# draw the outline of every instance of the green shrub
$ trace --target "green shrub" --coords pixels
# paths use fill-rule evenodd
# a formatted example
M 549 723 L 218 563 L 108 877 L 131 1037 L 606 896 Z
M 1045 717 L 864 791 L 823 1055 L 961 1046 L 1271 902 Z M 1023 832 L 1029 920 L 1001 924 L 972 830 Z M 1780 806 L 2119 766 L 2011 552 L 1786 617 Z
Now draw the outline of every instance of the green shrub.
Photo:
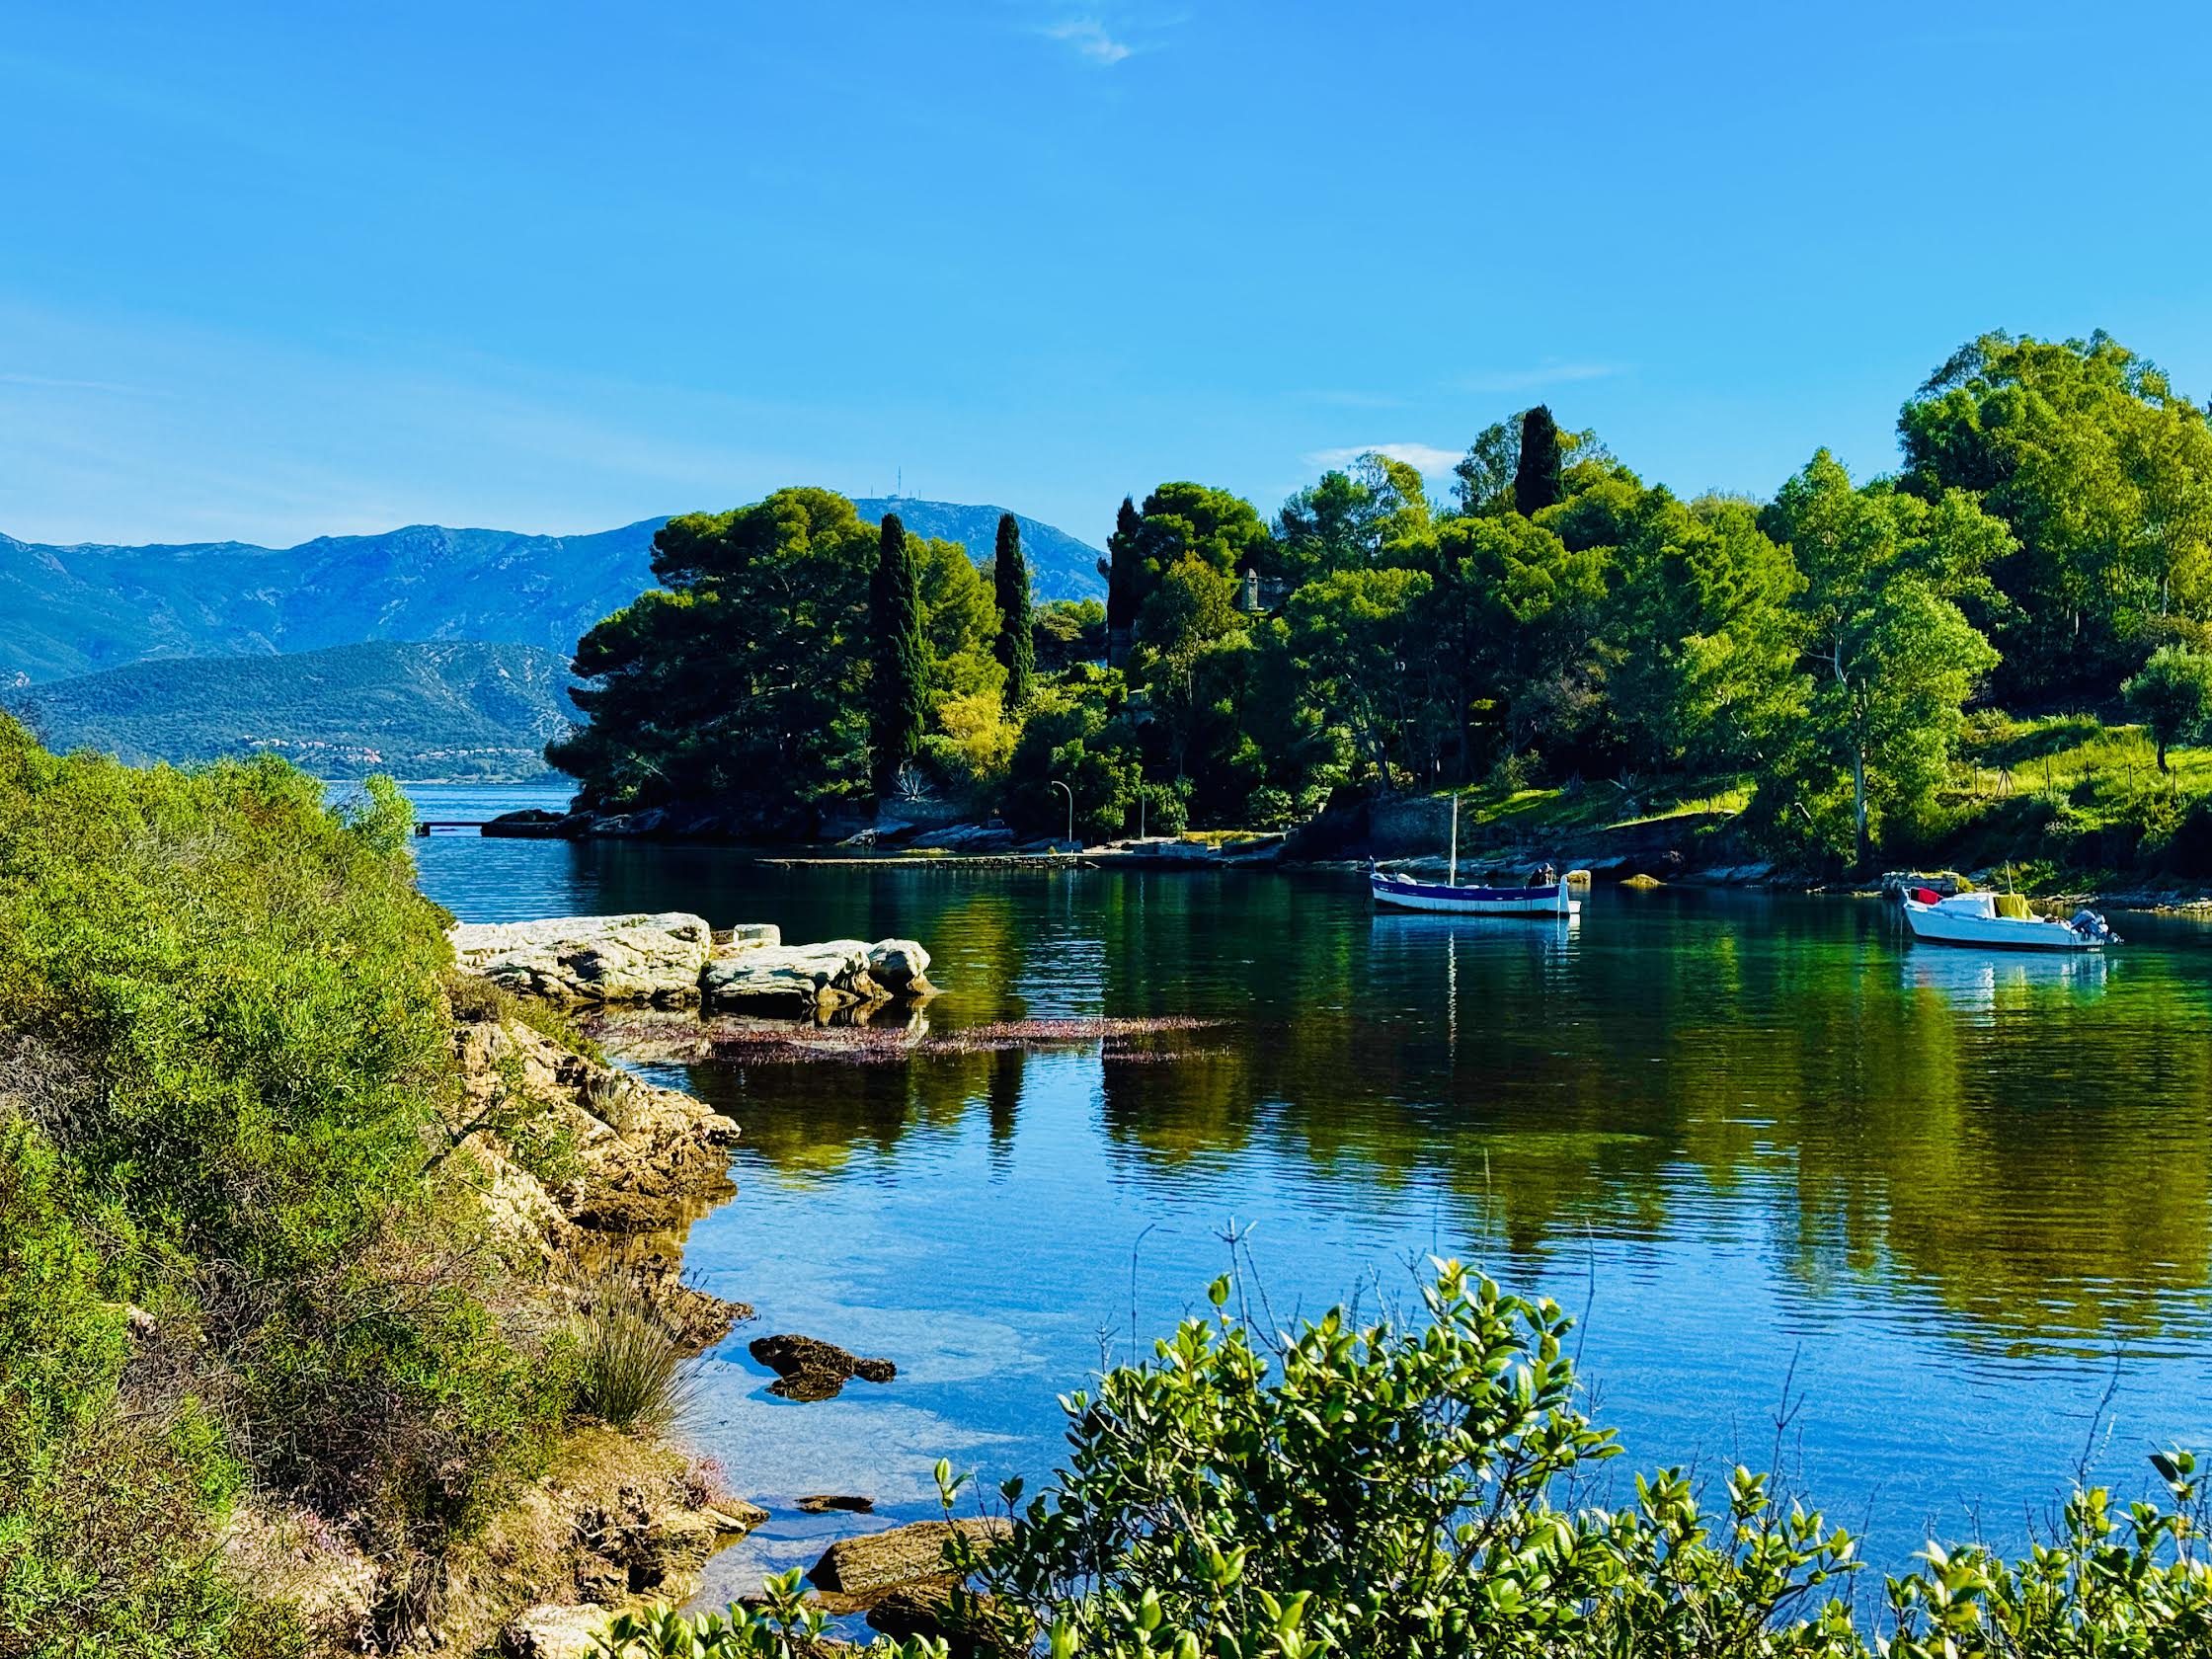
M 1188 1320 L 1147 1365 L 1121 1368 L 1067 1402 L 1072 1457 L 1052 1490 L 1017 1516 L 1013 1537 L 986 1559 L 950 1552 L 995 1595 L 966 1612 L 1019 1649 L 1026 1629 L 1044 1628 L 1055 1658 L 1185 1654 L 1420 1656 L 1862 1659 L 1878 1650 L 1835 1591 L 1857 1566 L 1856 1540 L 1809 1511 L 1776 1504 L 1765 1477 L 1734 1470 L 1720 1515 L 1703 1513 L 1690 1477 L 1675 1469 L 1637 1478 L 1631 1507 L 1591 1507 L 1587 1472 L 1617 1448 L 1580 1414 L 1564 1317 L 1553 1304 L 1512 1298 L 1454 1264 L 1441 1264 L 1420 1325 L 1356 1328 L 1338 1311 L 1304 1327 L 1273 1353 L 1240 1319 Z M 1888 1586 L 1882 1634 L 1894 1659 L 2201 1653 L 2212 1634 L 2212 1568 L 2188 1552 L 2201 1508 L 2191 1462 L 2162 1461 L 2176 1508 L 2139 1507 L 2116 1519 L 2101 1492 L 2076 1495 L 2063 1537 L 2010 1567 L 1982 1549 L 1931 1553 L 1925 1570 Z
M 802 1587 L 801 1571 L 769 1576 L 756 1606 L 731 1606 L 726 1616 L 709 1614 L 690 1620 L 662 1605 L 646 1613 L 618 1616 L 592 1649 L 592 1659 L 809 1659 L 856 1650 L 833 1646 L 826 1639 L 830 1622 L 817 1604 L 810 1606 Z M 913 1638 L 898 1641 L 877 1640 L 866 1651 L 874 1659 L 948 1659 L 948 1644 L 935 1638 Z
M 0 1112 L 0 1419 L 13 1424 L 18 1436 L 43 1438 L 65 1433 L 105 1405 L 127 1353 L 123 1309 L 101 1301 L 98 1284 L 99 1258 L 67 1207 L 67 1195 L 55 1150 L 32 1124 Z
M 36 1608 L 58 1653 L 244 1651 L 276 1627 L 223 1578 L 208 1539 L 240 1478 L 266 1483 L 342 1521 L 403 1579 L 538 1461 L 571 1396 L 567 1375 L 497 1310 L 523 1302 L 482 1229 L 481 1207 L 440 1165 L 444 1119 L 458 1085 L 442 980 L 450 965 L 441 912 L 414 891 L 405 799 L 377 781 L 348 810 L 326 811 L 321 783 L 272 758 L 186 771 L 47 753 L 0 719 L 0 1452 L 13 1475 L 0 1508 L 0 1609 Z M 160 1353 L 125 1364 L 124 1303 L 159 1314 Z
M 455 971 L 444 976 L 445 992 L 453 1018 L 464 1023 L 518 1024 L 550 1040 L 562 1048 L 597 1064 L 607 1063 L 603 1049 L 577 1026 L 562 1007 L 544 998 L 521 996 L 479 975 Z
M 1339 1309 L 1274 1343 L 1228 1313 L 1185 1322 L 1149 1363 L 1110 1371 L 1095 1392 L 1066 1398 L 1071 1456 L 1051 1489 L 1014 1516 L 1011 1536 L 985 1556 L 965 1538 L 947 1543 L 945 1569 L 965 1582 L 948 1604 L 955 1650 L 1097 1659 L 2192 1659 L 2212 1650 L 2212 1568 L 2199 1551 L 2207 1511 L 2193 1459 L 2177 1452 L 2153 1459 L 2171 1500 L 2116 1509 L 2101 1489 L 2074 1494 L 2056 1535 L 2011 1564 L 1981 1546 L 1928 1549 L 1917 1572 L 1886 1581 L 1870 1615 L 1838 1594 L 1858 1567 L 1856 1540 L 1799 1505 L 1779 1506 L 1766 1477 L 1736 1468 L 1713 1515 L 1679 1468 L 1636 1477 L 1632 1505 L 1601 1508 L 1587 1477 L 1617 1447 L 1580 1413 L 1566 1318 L 1552 1303 L 1512 1298 L 1454 1263 L 1440 1263 L 1418 1325 L 1354 1327 Z M 823 1617 L 802 1603 L 797 1573 L 772 1581 L 761 1605 L 692 1621 L 667 1612 L 614 1621 L 597 1659 L 800 1658 L 820 1652 Z M 960 1484 L 940 1462 L 938 1478 L 949 1512 Z M 877 1642 L 877 1656 L 941 1650 Z M 1217 1310 L 1227 1306 L 1226 1280 L 1211 1291 Z

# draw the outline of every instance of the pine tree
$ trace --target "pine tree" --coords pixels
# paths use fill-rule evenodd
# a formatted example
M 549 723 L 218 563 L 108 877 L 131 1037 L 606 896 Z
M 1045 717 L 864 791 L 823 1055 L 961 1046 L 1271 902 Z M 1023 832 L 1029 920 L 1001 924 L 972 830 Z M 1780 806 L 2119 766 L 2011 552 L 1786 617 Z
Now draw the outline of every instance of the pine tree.
M 1117 527 L 1108 540 L 1110 558 L 1101 569 L 1108 582 L 1107 614 L 1108 667 L 1120 667 L 1126 662 L 1133 637 L 1143 584 L 1143 562 L 1141 548 L 1143 519 L 1132 499 L 1126 496 L 1117 515 Z
M 1021 545 L 1017 520 L 1010 513 L 999 519 L 994 559 L 994 589 L 1000 628 L 993 652 L 1005 671 L 1004 707 L 1010 716 L 1026 705 L 1033 689 L 1035 663 L 1029 571 Z
M 1540 404 L 1524 413 L 1518 461 L 1514 481 L 1514 508 L 1527 517 L 1557 503 L 1563 496 L 1561 477 L 1562 448 L 1558 430 L 1548 407 Z
M 874 786 L 879 804 L 893 794 L 900 771 L 918 750 L 923 728 L 924 648 L 920 617 L 919 571 L 899 515 L 890 513 L 882 521 L 878 560 L 871 589 L 873 660 L 871 698 Z

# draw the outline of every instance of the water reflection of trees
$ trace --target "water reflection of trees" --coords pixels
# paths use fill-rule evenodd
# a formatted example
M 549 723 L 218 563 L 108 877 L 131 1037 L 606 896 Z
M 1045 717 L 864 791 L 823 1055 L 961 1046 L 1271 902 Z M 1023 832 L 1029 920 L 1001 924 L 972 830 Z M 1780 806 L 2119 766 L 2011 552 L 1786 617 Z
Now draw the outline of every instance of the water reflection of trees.
M 934 1055 L 907 1063 L 859 1064 L 822 1060 L 693 1066 L 686 1069 L 686 1087 L 740 1123 L 742 1152 L 795 1178 L 834 1175 L 859 1159 L 888 1157 L 910 1133 L 956 1133 L 978 1106 L 988 1113 L 996 1139 L 1001 1113 L 1010 1139 L 1019 1093 L 1021 1056 L 988 1053 Z
M 1462 1198 L 1462 1225 L 1488 1224 L 1517 1253 L 1577 1237 L 1735 1231 L 1748 1208 L 1806 1285 L 1902 1280 L 2006 1339 L 2145 1338 L 2207 1284 L 2212 1125 L 2172 1103 L 2204 1100 L 2211 1062 L 2202 989 L 2152 956 L 2065 974 L 2003 963 L 1975 972 L 1938 962 L 1901 983 L 1899 961 L 1912 958 L 1879 909 L 1831 904 L 1761 907 L 1758 913 L 1664 910 L 1629 934 L 1543 924 L 1522 933 L 1393 918 L 1348 929 L 1296 905 L 1263 920 L 1273 961 L 1295 963 L 1291 1017 L 1252 1031 L 1240 1088 L 1214 1065 L 1190 1081 L 1107 1066 L 1108 1131 L 1156 1154 L 1186 1155 L 1209 1129 L 1222 1148 L 1259 1135 L 1346 1177 L 1389 1187 L 1441 1182 Z M 1151 941 L 1127 941 L 1108 963 L 1150 979 Z M 1168 960 L 1204 948 L 1188 937 L 1167 941 Z
M 1487 1227 L 1500 1248 L 1530 1256 L 1582 1238 L 1759 1237 L 1805 1287 L 1907 1286 L 2004 1341 L 2142 1340 L 2207 1285 L 2212 1128 L 2200 1109 L 2212 1068 L 2203 989 L 2156 954 L 2119 955 L 2100 973 L 1917 958 L 1879 908 L 1831 902 L 1739 906 L 1680 895 L 1646 903 L 1630 928 L 1609 897 L 1576 927 L 1371 917 L 1363 905 L 1307 883 L 1182 877 L 1104 883 L 1067 908 L 1010 886 L 958 896 L 965 911 L 941 932 L 998 952 L 993 1011 L 1041 1001 L 1128 1016 L 1209 1014 L 1230 1023 L 1197 1039 L 1190 1060 L 1099 1063 L 1103 1128 L 1122 1164 L 1144 1182 L 1208 1182 L 1244 1148 L 1304 1161 L 1319 1177 L 1373 1187 L 1380 1207 L 1399 1188 L 1453 1194 L 1462 1236 Z M 980 1110 L 997 1146 L 1015 1135 L 1022 1081 L 1019 1058 L 985 1054 L 875 1067 L 752 1067 L 735 1111 L 754 1151 L 780 1167 L 823 1169 Z

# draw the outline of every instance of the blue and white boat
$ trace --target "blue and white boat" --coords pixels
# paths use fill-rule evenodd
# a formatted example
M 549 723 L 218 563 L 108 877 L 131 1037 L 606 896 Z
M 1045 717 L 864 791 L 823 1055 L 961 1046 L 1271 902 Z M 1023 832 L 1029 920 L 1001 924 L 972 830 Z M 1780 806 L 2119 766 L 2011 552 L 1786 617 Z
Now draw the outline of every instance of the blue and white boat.
M 1418 882 L 1402 874 L 1385 874 L 1370 871 L 1371 889 L 1376 904 L 1403 909 L 1475 915 L 1525 915 L 1570 917 L 1580 914 L 1580 901 L 1573 898 L 1564 876 L 1552 884 L 1530 887 L 1493 888 Z
M 1409 910 L 1475 915 L 1518 915 L 1573 917 L 1580 913 L 1580 902 L 1572 897 L 1566 877 L 1536 886 L 1500 888 L 1460 886 L 1456 881 L 1459 800 L 1453 796 L 1452 833 L 1446 880 L 1442 884 L 1419 882 L 1401 873 L 1384 874 L 1371 866 L 1369 871 L 1372 897 L 1379 906 Z

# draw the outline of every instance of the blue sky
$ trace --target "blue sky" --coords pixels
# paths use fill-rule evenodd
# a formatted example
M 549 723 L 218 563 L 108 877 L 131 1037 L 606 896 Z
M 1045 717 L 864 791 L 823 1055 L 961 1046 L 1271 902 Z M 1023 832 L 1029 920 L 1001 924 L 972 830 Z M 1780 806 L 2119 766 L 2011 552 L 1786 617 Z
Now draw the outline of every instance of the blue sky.
M 1175 476 L 1231 486 L 1268 511 L 1335 455 L 1393 444 L 1437 467 L 1489 421 L 1542 398 L 1567 426 L 1593 426 L 1646 478 L 1765 494 L 1823 442 L 1862 472 L 1891 464 L 1897 403 L 1957 345 L 1989 327 L 2064 336 L 2103 327 L 2212 396 L 2212 223 L 2205 137 L 2212 24 L 2201 7 L 1964 6 L 1131 5 L 987 0 L 971 5 L 162 5 L 14 0 L 0 35 L 0 530 L 36 540 L 295 539 L 420 520 L 580 531 L 809 483 L 1001 503 L 1101 540 L 1121 495 Z

